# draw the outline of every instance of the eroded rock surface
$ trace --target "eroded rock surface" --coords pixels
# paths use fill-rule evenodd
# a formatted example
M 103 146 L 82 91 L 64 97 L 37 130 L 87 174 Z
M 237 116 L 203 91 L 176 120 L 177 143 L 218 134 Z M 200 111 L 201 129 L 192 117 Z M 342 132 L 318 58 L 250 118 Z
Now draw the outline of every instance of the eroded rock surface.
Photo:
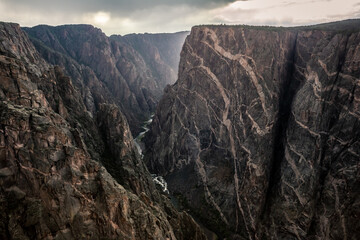
M 177 80 L 178 67 L 180 59 L 180 52 L 186 37 L 190 33 L 185 31 L 185 32 L 172 33 L 152 34 L 130 34 L 123 36 L 121 40 L 124 41 L 133 47 L 141 55 L 154 76 L 161 87 L 164 88 L 168 84 L 172 84 Z M 119 39 L 119 36 L 111 36 L 110 38 Z
M 31 28 L 23 28 L 31 37 L 32 41 L 45 60 L 52 64 L 62 66 L 66 74 L 71 77 L 86 100 L 86 106 L 90 113 L 94 111 L 95 106 L 91 105 L 92 99 L 96 102 L 113 102 L 120 106 L 129 122 L 132 131 L 136 136 L 141 129 L 142 124 L 154 111 L 166 85 L 175 81 L 180 51 L 187 32 L 170 34 L 138 34 L 123 36 L 119 35 L 108 37 L 99 29 L 89 25 L 69 25 L 54 27 L 42 25 Z
M 349 21 L 302 28 L 281 28 L 234 26 L 202 26 L 194 27 L 185 42 L 181 55 L 178 81 L 172 86 L 167 88 L 154 117 L 150 132 L 146 139 L 148 150 L 146 157 L 150 171 L 164 176 L 168 183 L 169 190 L 180 198 L 206 226 L 217 232 L 220 237 L 229 237 L 235 239 L 355 239 L 360 233 L 360 226 L 357 220 L 360 216 L 360 179 L 359 175 L 360 153 L 360 78 L 360 23 L 357 19 Z
M 0 23 L 0 239 L 7 239 L 205 239 L 201 229 L 187 213 L 176 211 L 167 198 L 158 192 L 146 168 L 135 150 L 131 133 L 125 117 L 117 104 L 101 95 L 101 85 L 86 67 L 73 71 L 89 75 L 89 88 L 78 88 L 81 82 L 66 75 L 61 68 L 52 66 L 43 60 L 26 35 L 17 24 Z M 90 88 L 98 86 L 100 90 L 91 92 L 92 97 L 86 97 Z M 67 65 L 71 60 L 63 58 Z

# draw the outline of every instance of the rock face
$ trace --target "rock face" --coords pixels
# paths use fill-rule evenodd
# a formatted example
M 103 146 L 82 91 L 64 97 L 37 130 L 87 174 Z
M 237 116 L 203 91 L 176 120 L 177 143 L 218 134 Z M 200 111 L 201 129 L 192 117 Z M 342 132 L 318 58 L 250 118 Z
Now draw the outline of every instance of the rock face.
M 167 84 L 172 84 L 177 80 L 178 67 L 180 59 L 180 52 L 186 37 L 190 33 L 185 31 L 183 32 L 174 33 L 152 34 L 132 34 L 126 35 L 121 38 L 125 41 L 140 53 L 150 70 L 153 76 L 156 77 L 157 81 L 163 89 Z M 110 36 L 118 40 L 119 36 Z
M 89 25 L 69 25 L 54 27 L 41 25 L 31 28 L 23 28 L 30 36 L 32 41 L 45 60 L 52 64 L 62 66 L 66 74 L 74 80 L 77 87 L 82 90 L 87 102 L 91 102 L 93 98 L 98 98 L 94 101 L 112 101 L 119 105 L 129 121 L 132 132 L 136 134 L 140 131 L 142 123 L 153 113 L 167 83 L 175 82 L 180 50 L 187 33 L 163 34 L 152 35 L 148 34 L 144 35 L 140 34 L 122 37 L 118 36 L 107 37 L 101 30 Z M 94 111 L 94 106 L 87 104 L 88 111 Z M 154 37 L 157 42 L 151 41 Z
M 80 78 L 71 78 L 59 67 L 55 67 L 45 62 L 23 31 L 15 24 L 0 23 L 0 239 L 195 239 L 205 239 L 203 233 L 191 217 L 185 213 L 176 211 L 167 198 L 158 192 L 145 166 L 135 150 L 131 133 L 125 117 L 112 99 L 101 95 L 106 89 L 102 82 L 97 81 L 96 74 L 83 65 L 72 64 L 74 60 L 48 49 L 49 57 L 58 59 L 65 65 L 79 69 L 66 69 L 71 75 L 79 73 Z M 80 82 L 82 76 L 88 76 L 87 82 Z M 69 55 L 81 53 L 74 49 Z M 77 88 L 85 83 L 88 88 Z M 81 51 L 89 50 L 80 46 Z
M 146 157 L 150 172 L 161 174 L 167 180 L 169 190 L 174 194 L 209 228 L 213 230 L 221 237 L 236 239 L 355 239 L 360 233 L 360 207 L 360 178 L 359 174 L 360 146 L 360 20 L 350 20 L 343 22 L 300 28 L 281 28 L 234 26 L 202 26 L 194 27 L 185 42 L 181 55 L 178 80 L 173 86 L 166 88 L 165 93 L 157 109 L 150 132 L 145 139 L 148 149 Z

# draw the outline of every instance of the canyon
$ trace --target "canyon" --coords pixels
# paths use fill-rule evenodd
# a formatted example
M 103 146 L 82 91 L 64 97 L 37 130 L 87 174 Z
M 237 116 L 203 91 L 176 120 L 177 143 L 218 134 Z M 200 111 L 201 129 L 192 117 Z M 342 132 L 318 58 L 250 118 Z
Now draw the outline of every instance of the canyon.
M 124 36 L 114 35 L 107 37 L 101 30 L 90 25 L 67 25 L 54 27 L 43 25 L 24 29 L 37 50 L 46 61 L 54 65 L 61 66 L 66 74 L 71 77 L 76 87 L 84 92 L 85 102 L 90 112 L 95 112 L 94 108 L 91 104 L 95 97 L 95 101 L 112 101 L 119 106 L 128 120 L 131 130 L 134 135 L 140 132 L 142 123 L 153 113 L 166 85 L 175 82 L 181 47 L 189 32 L 182 32 L 171 34 L 133 34 Z M 94 91 L 99 91 L 98 96 L 94 96 Z
M 126 118 L 107 88 L 88 67 L 78 64 L 71 59 L 50 49 L 46 49 L 48 56 L 69 67 L 65 71 L 63 67 L 51 65 L 42 58 L 24 31 L 16 24 L 0 23 L 0 174 L 0 239 L 201 239 L 206 239 L 202 230 L 186 212 L 180 212 L 175 209 L 168 198 L 157 190 L 151 176 L 135 148 L 132 135 Z
M 289 27 L 205 25 L 195 26 L 188 32 L 153 34 L 105 35 L 101 30 L 90 25 L 37 26 L 22 29 L 17 23 L 0 23 L 0 239 L 193 239 L 197 240 L 214 239 L 356 239 L 360 232 L 360 70 L 360 19 L 302 27 Z

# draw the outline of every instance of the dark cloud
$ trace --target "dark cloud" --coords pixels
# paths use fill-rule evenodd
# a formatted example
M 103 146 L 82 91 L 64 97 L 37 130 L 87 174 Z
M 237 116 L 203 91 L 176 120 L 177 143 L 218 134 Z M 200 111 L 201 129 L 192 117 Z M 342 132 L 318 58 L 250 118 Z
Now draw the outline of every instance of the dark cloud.
M 19 23 L 23 26 L 32 26 L 40 24 L 58 25 L 76 23 L 85 23 L 94 25 L 100 27 L 108 34 L 129 32 L 160 31 L 167 31 L 189 30 L 192 25 L 199 24 L 207 20 L 205 13 L 214 9 L 228 5 L 239 0 L 30 0 L 0 0 L 0 21 L 10 21 Z M 104 22 L 102 24 L 98 14 L 104 14 Z
M 217 24 L 221 23 L 234 24 L 269 25 L 293 25 L 310 24 L 328 21 L 359 17 L 359 5 L 358 0 L 348 0 L 347 4 L 342 4 L 342 0 L 253 0 L 126 0 L 7 0 L 0 0 L 0 21 L 7 21 L 16 22 L 23 26 L 32 26 L 40 24 L 57 25 L 82 23 L 91 24 L 101 28 L 107 34 L 123 34 L 135 32 L 172 32 L 184 30 L 189 30 L 192 26 L 200 24 Z
M 31 9 L 35 8 L 37 11 L 42 10 L 53 12 L 54 11 L 64 11 L 84 13 L 84 12 L 105 11 L 115 14 L 125 14 L 129 12 L 137 10 L 150 9 L 159 6 L 175 6 L 186 5 L 198 8 L 205 9 L 214 8 L 237 1 L 235 0 L 58 0 L 54 1 L 46 0 L 0 0 L 5 4 L 12 7 L 26 8 Z

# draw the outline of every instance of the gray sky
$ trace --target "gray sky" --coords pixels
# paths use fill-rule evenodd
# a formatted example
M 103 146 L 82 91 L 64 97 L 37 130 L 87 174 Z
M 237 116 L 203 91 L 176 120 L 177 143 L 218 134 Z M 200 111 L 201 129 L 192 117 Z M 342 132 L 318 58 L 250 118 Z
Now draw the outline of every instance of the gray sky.
M 360 0 L 250 0 L 246 1 L 224 0 L 55 0 L 0 0 L 0 21 L 15 22 L 23 26 L 33 26 L 41 24 L 55 25 L 84 23 L 91 24 L 100 28 L 108 35 L 117 34 L 152 32 L 173 32 L 185 30 L 190 30 L 191 26 L 201 24 L 242 24 L 287 26 L 304 25 L 341 20 L 351 18 L 360 18 Z

